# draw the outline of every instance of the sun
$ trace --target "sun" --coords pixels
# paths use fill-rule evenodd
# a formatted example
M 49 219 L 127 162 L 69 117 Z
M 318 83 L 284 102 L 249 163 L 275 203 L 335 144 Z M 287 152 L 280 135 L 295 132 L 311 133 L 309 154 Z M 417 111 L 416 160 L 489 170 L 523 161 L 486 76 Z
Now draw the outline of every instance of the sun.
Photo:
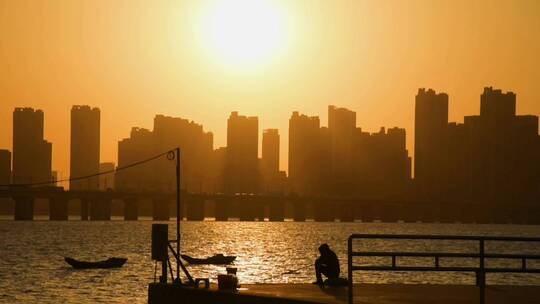
M 285 31 L 284 16 L 279 12 L 278 8 L 274 3 L 263 0 L 223 0 L 214 2 L 208 8 L 202 19 L 202 30 L 203 46 L 212 57 L 225 64 L 243 67 L 251 67 L 264 63 L 268 63 L 285 45 Z

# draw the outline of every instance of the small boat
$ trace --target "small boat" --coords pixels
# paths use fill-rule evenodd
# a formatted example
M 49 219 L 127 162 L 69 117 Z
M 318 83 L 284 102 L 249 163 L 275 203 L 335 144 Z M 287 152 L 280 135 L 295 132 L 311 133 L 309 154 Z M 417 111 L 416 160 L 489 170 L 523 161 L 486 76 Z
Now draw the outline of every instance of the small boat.
M 210 257 L 204 258 L 194 258 L 187 255 L 182 254 L 181 257 L 186 261 L 191 264 L 229 264 L 233 262 L 236 258 L 236 256 L 225 256 L 222 254 L 218 254 Z
M 123 266 L 127 260 L 127 258 L 119 258 L 113 257 L 106 260 L 99 261 L 93 262 L 83 261 L 79 261 L 69 257 L 65 257 L 64 259 L 66 263 L 67 263 L 76 269 L 87 269 L 110 268 L 118 268 Z

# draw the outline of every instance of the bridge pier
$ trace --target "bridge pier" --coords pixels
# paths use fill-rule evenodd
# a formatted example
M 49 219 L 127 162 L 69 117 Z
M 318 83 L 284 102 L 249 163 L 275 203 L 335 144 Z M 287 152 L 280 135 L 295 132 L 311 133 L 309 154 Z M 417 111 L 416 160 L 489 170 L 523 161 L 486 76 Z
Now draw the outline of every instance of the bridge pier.
M 34 198 L 32 197 L 25 196 L 21 196 L 19 197 L 15 197 L 13 198 L 15 202 L 15 210 L 14 219 L 17 220 L 33 220 L 34 214 Z
M 270 201 L 269 206 L 269 221 L 284 221 L 285 215 L 285 202 L 281 199 L 274 199 Z
M 134 221 L 138 220 L 138 215 L 139 211 L 138 210 L 139 204 L 138 199 L 133 197 L 134 198 L 125 198 L 123 199 L 124 203 L 124 220 L 129 221 Z
M 400 218 L 398 219 L 402 220 L 407 223 L 415 223 L 415 222 L 420 220 L 420 214 L 418 214 L 418 212 L 417 208 L 411 208 L 411 202 L 403 202 L 399 203 L 399 210 Z
M 251 197 L 244 197 L 237 200 L 237 205 L 235 209 L 239 210 L 239 216 L 241 221 L 254 221 L 257 217 L 259 220 L 264 219 L 264 205 L 260 204 L 257 198 Z
M 225 198 L 216 198 L 215 200 L 214 198 L 215 206 L 215 217 L 216 221 L 227 221 L 230 217 L 232 205 L 230 200 Z
M 399 221 L 397 220 L 400 220 L 399 208 L 398 204 L 394 203 L 386 203 L 381 205 L 378 209 L 380 210 L 379 212 L 380 216 L 379 217 L 382 222 L 395 223 Z
M 363 203 L 357 208 L 359 208 L 359 212 L 358 210 L 359 215 L 359 219 L 363 222 L 372 222 L 375 220 L 375 216 L 372 204 L 368 203 Z
M 307 205 L 305 201 L 301 199 L 296 199 L 292 202 L 293 206 L 293 217 L 294 221 L 306 221 Z
M 153 212 L 153 220 L 156 221 L 169 221 L 170 219 L 169 208 L 169 204 L 168 200 L 159 198 L 161 199 L 154 199 L 152 200 Z
M 80 200 L 80 212 L 81 220 L 85 221 L 89 220 L 89 206 L 90 204 L 88 199 L 82 198 Z
M 111 219 L 111 207 L 112 199 L 107 198 L 105 199 L 99 199 L 93 200 L 90 204 L 90 220 L 95 221 L 95 220 L 102 221 L 107 221 Z
M 450 208 L 449 203 L 445 202 L 440 202 L 442 203 L 438 203 L 438 217 L 440 222 L 443 223 L 454 223 L 455 219 L 452 214 L 452 210 Z
M 331 202 L 327 200 L 314 200 L 313 203 L 313 219 L 317 222 L 334 222 L 335 220 L 335 211 L 336 207 L 337 207 L 335 202 Z
M 60 221 L 64 221 L 68 220 L 68 198 L 66 197 L 57 196 L 49 199 L 49 219 L 51 220 Z
M 188 196 L 188 198 L 186 201 L 187 212 L 186 216 L 187 220 L 194 221 L 203 221 L 205 216 L 204 211 L 205 203 L 204 199 L 200 196 L 196 195 L 191 195 L 193 196 Z
M 356 212 L 356 204 L 352 203 L 341 203 L 337 206 L 339 206 L 339 216 L 340 222 L 353 222 L 355 218 Z

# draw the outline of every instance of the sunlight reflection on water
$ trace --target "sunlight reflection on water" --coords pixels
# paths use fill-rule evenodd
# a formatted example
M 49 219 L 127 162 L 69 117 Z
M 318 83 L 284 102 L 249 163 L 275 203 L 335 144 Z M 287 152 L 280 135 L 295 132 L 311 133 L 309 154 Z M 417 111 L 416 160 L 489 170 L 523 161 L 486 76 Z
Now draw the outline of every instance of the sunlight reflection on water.
M 128 222 L 119 221 L 101 222 L 82 222 L 78 221 L 58 222 L 41 221 L 27 222 L 0 221 L 0 303 L 27 302 L 54 303 L 60 302 L 79 303 L 90 302 L 147 303 L 147 284 L 154 280 L 154 264 L 150 257 L 150 234 L 152 221 Z M 209 256 L 218 253 L 237 256 L 235 263 L 240 283 L 306 283 L 314 280 L 313 262 L 318 255 L 317 248 L 320 243 L 328 243 L 337 253 L 341 262 L 341 272 L 346 276 L 346 240 L 351 233 L 399 233 L 422 234 L 507 235 L 540 236 L 540 226 L 420 224 L 381 223 L 239 222 L 182 222 L 182 252 L 197 257 Z M 355 273 L 355 281 L 386 283 L 440 283 L 473 284 L 474 278 L 472 274 L 445 273 L 417 273 L 413 274 L 379 273 Z M 92 260 L 104 259 L 112 256 L 127 257 L 128 261 L 122 269 L 102 270 L 72 270 L 63 260 L 63 256 Z M 515 275 L 489 275 L 488 283 L 540 284 L 540 275 Z M 410 242 L 398 244 L 373 242 L 358 244 L 373 250 L 391 250 L 399 246 L 411 249 L 429 249 L 431 245 L 420 242 Z M 216 280 L 217 274 L 225 271 L 224 266 L 195 265 L 188 267 L 193 276 L 200 277 L 210 277 L 212 282 Z M 470 250 L 470 244 L 440 244 L 436 247 L 454 251 Z M 531 253 L 540 253 L 540 247 L 529 244 L 518 244 L 508 250 L 525 250 Z M 174 238 L 175 224 L 170 221 L 170 239 Z M 423 261 L 403 261 L 412 265 Z

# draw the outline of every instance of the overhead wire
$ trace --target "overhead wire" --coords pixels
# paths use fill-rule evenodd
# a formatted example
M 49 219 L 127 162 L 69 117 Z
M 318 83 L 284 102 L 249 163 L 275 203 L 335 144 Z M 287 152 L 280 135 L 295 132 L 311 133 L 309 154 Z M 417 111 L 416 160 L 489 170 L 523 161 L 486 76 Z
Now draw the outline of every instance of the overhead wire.
M 114 169 L 100 172 L 93 174 L 75 177 L 72 177 L 60 180 L 55 180 L 36 182 L 32 183 L 16 184 L 0 184 L 0 187 L 25 187 L 40 186 L 59 183 L 74 181 L 82 180 L 103 175 L 114 173 L 144 164 L 157 159 L 166 155 L 169 160 L 171 160 L 175 158 L 174 150 L 169 150 L 159 154 L 152 157 L 135 162 L 124 166 L 118 167 Z

